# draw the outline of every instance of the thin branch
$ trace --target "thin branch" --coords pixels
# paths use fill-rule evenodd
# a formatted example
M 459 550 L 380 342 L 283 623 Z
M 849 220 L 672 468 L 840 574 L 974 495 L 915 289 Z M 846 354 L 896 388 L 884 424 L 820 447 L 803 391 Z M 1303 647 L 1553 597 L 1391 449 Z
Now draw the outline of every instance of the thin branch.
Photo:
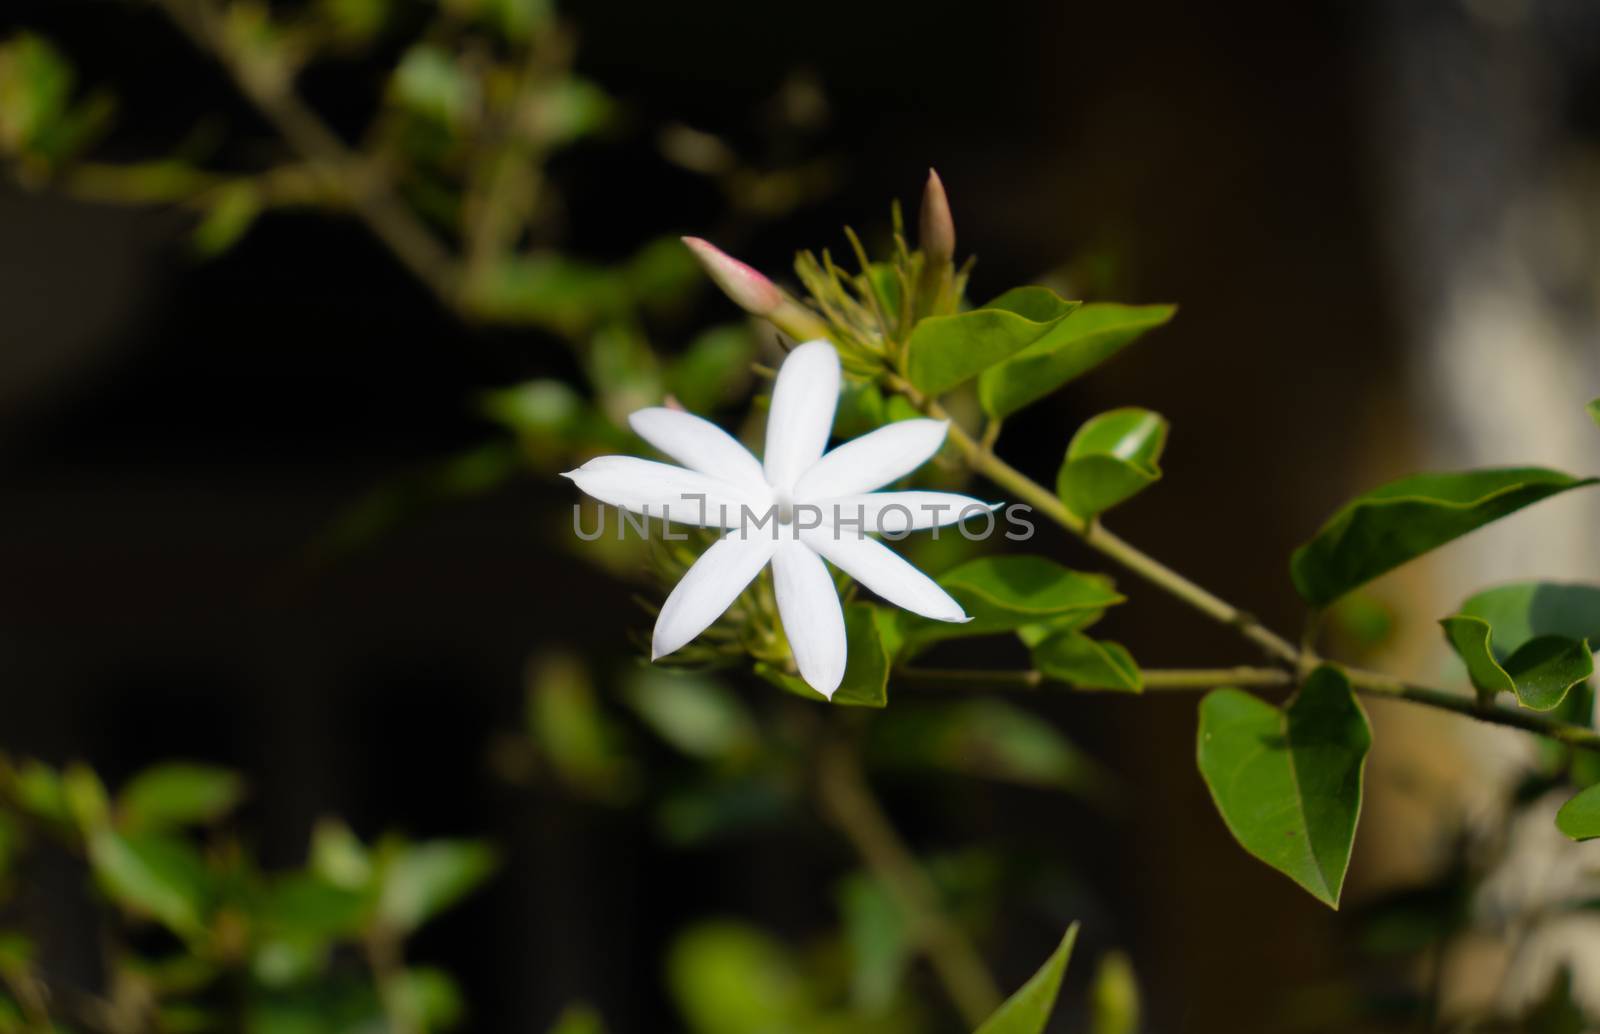
M 1222 686 L 1253 686 L 1258 687 L 1287 686 L 1295 680 L 1293 674 L 1285 669 L 1250 667 L 1239 667 L 1207 669 L 1140 669 L 1146 690 L 1182 690 L 1207 689 Z M 1050 692 L 1095 694 L 1124 691 L 1079 687 L 1052 681 L 1038 670 L 939 669 L 914 667 L 896 669 L 895 675 L 899 678 L 918 682 L 1034 689 L 1047 686 Z
M 295 92 L 287 76 L 278 68 L 241 54 L 228 41 L 210 0 L 153 0 L 196 47 L 216 59 L 229 74 L 236 87 L 314 171 L 350 202 L 352 209 L 411 272 L 447 306 L 460 308 L 459 273 L 455 258 L 360 154 L 343 142 Z
M 940 909 L 937 889 L 900 837 L 866 783 L 851 743 L 825 736 L 818 754 L 818 794 L 822 805 L 908 919 L 919 944 L 969 1028 L 975 1028 L 1001 1004 L 999 988 L 970 940 Z

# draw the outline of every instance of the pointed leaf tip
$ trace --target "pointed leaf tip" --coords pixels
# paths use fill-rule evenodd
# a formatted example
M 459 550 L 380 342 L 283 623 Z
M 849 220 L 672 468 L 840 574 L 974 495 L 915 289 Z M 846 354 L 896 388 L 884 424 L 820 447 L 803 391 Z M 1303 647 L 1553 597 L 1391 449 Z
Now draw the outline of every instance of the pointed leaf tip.
M 1004 1002 L 977 1030 L 974 1034 L 1043 1034 L 1051 1017 L 1079 930 L 1079 923 L 1074 922 L 1067 930 L 1058 946 L 1041 968 L 1019 989 Z

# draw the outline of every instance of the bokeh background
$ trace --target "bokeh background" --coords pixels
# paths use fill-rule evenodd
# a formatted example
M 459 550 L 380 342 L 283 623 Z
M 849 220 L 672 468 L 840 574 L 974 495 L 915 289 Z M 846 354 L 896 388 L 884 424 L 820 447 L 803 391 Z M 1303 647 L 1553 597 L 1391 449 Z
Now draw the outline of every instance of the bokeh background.
M 1173 421 L 1164 483 L 1118 515 L 1119 532 L 1286 632 L 1299 622 L 1286 556 L 1352 492 L 1420 466 L 1515 460 L 1588 471 L 1600 452 L 1580 410 L 1600 380 L 1594 289 L 1600 268 L 1600 9 L 1578 0 L 1267 3 L 813 3 L 797 9 L 719 0 L 680 4 L 587 0 L 562 7 L 577 39 L 576 66 L 623 105 L 622 127 L 563 154 L 555 168 L 562 247 L 603 263 L 660 234 L 701 233 L 780 275 L 798 247 L 842 246 L 841 223 L 882 238 L 891 197 L 913 206 L 930 164 L 947 184 L 977 299 L 1046 274 L 1092 298 L 1181 304 L 1177 321 L 1100 373 L 1013 421 L 1004 448 L 1018 467 L 1044 478 L 1078 422 L 1111 405 L 1144 404 Z M 112 780 L 162 756 L 237 765 L 252 785 L 245 819 L 265 860 L 293 862 L 318 816 L 344 814 L 358 831 L 487 835 L 506 851 L 501 874 L 415 946 L 461 977 L 476 1030 L 540 1029 L 571 999 L 594 1001 L 616 1032 L 678 1029 L 660 961 L 675 932 L 697 916 L 736 915 L 798 940 L 833 922 L 832 886 L 848 859 L 806 819 L 694 850 L 665 846 L 643 816 L 505 777 L 493 744 L 522 728 L 529 659 L 563 648 L 626 666 L 647 618 L 629 587 L 556 547 L 548 528 L 574 495 L 568 482 L 531 476 L 417 505 L 353 545 L 329 536 L 361 501 L 496 436 L 475 401 L 486 389 L 573 373 L 571 356 L 540 331 L 471 326 L 444 309 L 357 223 L 319 213 L 270 213 L 220 258 L 195 256 L 192 213 L 166 206 L 105 205 L 10 182 L 0 193 L 0 744 L 17 755 L 89 760 Z M 1194 698 L 1030 700 L 1122 784 L 1117 806 L 951 779 L 885 781 L 880 788 L 914 844 L 931 850 L 994 844 L 1049 869 L 1036 890 L 1009 902 L 982 945 L 1005 986 L 1018 984 L 1050 950 L 1064 918 L 1083 918 L 1086 955 L 1117 945 L 1133 958 L 1152 1031 L 1282 1030 L 1351 996 L 1399 993 L 1416 971 L 1374 963 L 1362 941 L 1361 906 L 1438 870 L 1451 826 L 1497 783 L 1513 749 L 1441 717 L 1376 711 L 1380 748 L 1345 912 L 1336 916 L 1234 846 L 1192 765 Z M 199 124 L 223 126 L 225 159 L 244 164 L 278 145 L 222 74 L 155 13 L 131 2 L 8 0 L 0 28 L 42 33 L 121 103 L 104 153 L 138 158 L 172 148 Z M 1437 671 L 1431 619 L 1487 576 L 1592 573 L 1600 552 L 1588 503 L 1557 501 L 1538 521 L 1379 586 L 1402 618 L 1388 656 L 1415 674 Z M 762 217 L 733 211 L 714 182 L 670 160 L 674 126 L 714 135 L 756 167 L 809 169 L 801 197 Z M 1146 592 L 1106 624 L 1146 664 L 1195 666 L 1252 660 L 1180 605 Z M 304 94 L 339 129 L 360 129 L 388 52 L 310 75 Z M 669 352 L 732 307 L 704 290 L 657 344 Z M 1092 556 L 1046 529 L 1037 549 L 1086 568 Z

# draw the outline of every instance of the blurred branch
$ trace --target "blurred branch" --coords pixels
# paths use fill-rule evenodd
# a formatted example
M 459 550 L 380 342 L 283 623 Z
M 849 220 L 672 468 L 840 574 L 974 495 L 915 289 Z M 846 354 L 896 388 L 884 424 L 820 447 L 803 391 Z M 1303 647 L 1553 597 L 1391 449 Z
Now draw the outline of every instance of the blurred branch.
M 1211 669 L 1140 669 L 1140 675 L 1147 690 L 1182 690 L 1207 689 L 1219 686 L 1252 686 L 1265 687 L 1290 685 L 1294 680 L 1293 673 L 1276 668 L 1234 667 Z M 1036 670 L 944 669 L 908 667 L 896 669 L 897 678 L 926 683 L 974 684 L 1012 688 L 1039 688 L 1048 684 L 1051 691 L 1074 693 L 1101 693 L 1109 690 L 1080 687 L 1057 681 Z
M 901 838 L 867 785 L 851 742 L 825 736 L 818 755 L 818 793 L 822 807 L 857 850 L 867 866 L 905 914 L 918 945 L 936 971 L 967 1025 L 975 1028 L 999 1006 L 1002 999 L 993 978 L 971 940 L 940 908 L 938 890 Z
M 460 273 L 455 258 L 392 189 L 385 177 L 356 151 L 346 145 L 294 91 L 291 72 L 281 64 L 253 58 L 230 43 L 212 0 L 153 0 L 200 50 L 217 59 L 241 92 L 338 197 L 344 198 L 374 234 L 394 252 L 398 259 L 448 307 L 460 307 Z

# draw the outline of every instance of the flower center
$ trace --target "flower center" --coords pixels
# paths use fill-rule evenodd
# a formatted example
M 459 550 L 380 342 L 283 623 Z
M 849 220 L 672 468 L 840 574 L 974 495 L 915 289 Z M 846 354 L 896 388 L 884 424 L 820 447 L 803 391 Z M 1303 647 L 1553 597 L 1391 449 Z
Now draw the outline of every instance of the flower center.
M 782 525 L 790 525 L 794 518 L 794 503 L 787 493 L 777 493 L 774 501 L 777 508 L 778 522 Z

